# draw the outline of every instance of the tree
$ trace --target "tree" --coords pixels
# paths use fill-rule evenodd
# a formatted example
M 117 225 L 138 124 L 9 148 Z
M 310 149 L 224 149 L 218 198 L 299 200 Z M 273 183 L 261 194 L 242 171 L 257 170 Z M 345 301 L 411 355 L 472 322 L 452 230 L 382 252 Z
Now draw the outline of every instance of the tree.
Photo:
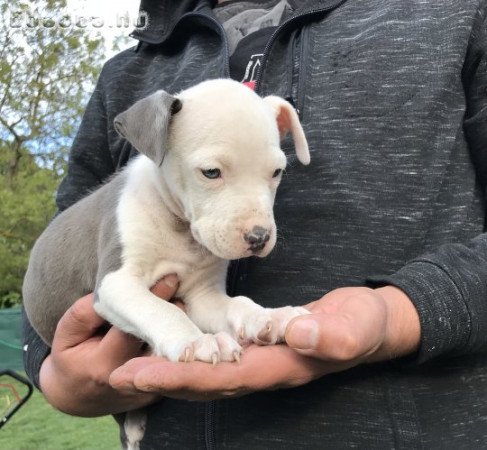
M 23 0 L 0 0 L 0 13 L 4 19 L 0 23 L 0 307 L 10 306 L 20 301 L 22 279 L 25 272 L 30 249 L 55 212 L 55 189 L 64 173 L 66 156 L 88 97 L 101 66 L 103 43 L 101 38 L 94 38 L 83 28 L 67 22 L 66 0 L 40 0 L 33 3 Z

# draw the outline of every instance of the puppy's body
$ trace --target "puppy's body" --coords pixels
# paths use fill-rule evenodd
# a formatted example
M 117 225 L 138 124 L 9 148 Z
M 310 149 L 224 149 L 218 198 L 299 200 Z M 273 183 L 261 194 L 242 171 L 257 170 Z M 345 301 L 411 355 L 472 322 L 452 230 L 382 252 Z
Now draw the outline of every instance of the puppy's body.
M 227 261 L 215 256 L 194 240 L 186 223 L 172 213 L 163 200 L 157 187 L 155 164 L 143 155 L 139 155 L 125 169 L 96 191 L 83 199 L 55 218 L 32 250 L 31 260 L 42 259 L 42 264 L 29 264 L 23 290 L 25 299 L 36 299 L 35 306 L 27 300 L 26 307 L 34 327 L 46 342 L 51 343 L 54 335 L 56 324 L 67 309 L 80 297 L 90 292 L 96 291 L 98 303 L 100 283 L 106 275 L 122 269 L 122 256 L 129 262 L 123 269 L 124 273 L 139 277 L 149 286 L 168 273 L 177 273 L 181 281 L 177 294 L 183 299 L 197 283 L 201 286 L 210 282 L 223 285 Z M 140 336 L 139 331 L 129 329 L 130 323 L 120 326 L 126 331 Z M 49 258 L 42 257 L 48 254 Z
M 45 230 L 32 249 L 30 261 L 23 285 L 23 293 L 24 305 L 30 321 L 43 340 L 51 344 L 57 323 L 66 310 L 79 298 L 94 291 L 100 255 L 110 248 L 112 253 L 111 259 L 115 266 L 121 264 L 120 254 L 121 250 L 119 238 L 116 232 L 116 218 L 117 196 L 126 179 L 126 172 L 121 172 L 107 183 L 88 196 L 84 198 L 56 217 Z
M 305 164 L 309 162 L 308 149 L 296 115 L 290 106 L 276 97 L 260 98 L 246 87 L 228 80 L 215 80 L 203 83 L 174 97 L 160 91 L 140 101 L 115 119 L 116 129 L 141 152 L 127 167 L 99 189 L 56 217 L 39 239 L 33 250 L 23 289 L 25 307 L 32 324 L 46 342 L 51 343 L 57 322 L 71 304 L 86 293 L 94 291 L 96 311 L 117 327 L 148 342 L 156 354 L 165 356 L 172 360 L 232 361 L 239 358 L 241 348 L 238 342 L 274 343 L 282 339 L 289 319 L 306 312 L 301 308 L 264 309 L 245 297 L 230 298 L 225 293 L 225 278 L 228 260 L 253 255 L 264 256 L 272 250 L 277 236 L 271 207 L 286 159 L 279 146 L 279 135 L 292 130 L 299 159 Z M 170 303 L 161 301 L 148 290 L 157 280 L 170 273 L 176 273 L 181 281 L 177 295 L 186 302 L 186 314 Z
M 95 291 L 95 310 L 115 326 L 148 342 L 156 355 L 163 355 L 171 360 L 238 361 L 242 343 L 270 344 L 283 340 L 286 324 L 294 317 L 307 312 L 301 307 L 265 309 L 246 297 L 229 298 L 225 292 L 225 278 L 229 259 L 268 255 L 276 242 L 276 230 L 272 209 L 276 190 L 286 161 L 279 145 L 280 136 L 292 131 L 299 161 L 309 163 L 307 143 L 294 110 L 284 101 L 275 97 L 262 99 L 238 82 L 216 80 L 203 83 L 182 93 L 176 98 L 160 91 L 140 101 L 114 119 L 117 130 L 141 152 L 126 168 L 97 190 L 56 217 L 41 236 L 33 248 L 23 288 L 24 306 L 33 326 L 47 343 L 51 344 L 58 321 L 73 302 L 87 293 Z M 176 273 L 180 281 L 177 296 L 185 301 L 186 313 L 152 294 L 149 287 L 169 273 Z M 127 449 L 137 449 L 144 433 L 145 414 L 142 410 L 127 413 L 124 425 Z

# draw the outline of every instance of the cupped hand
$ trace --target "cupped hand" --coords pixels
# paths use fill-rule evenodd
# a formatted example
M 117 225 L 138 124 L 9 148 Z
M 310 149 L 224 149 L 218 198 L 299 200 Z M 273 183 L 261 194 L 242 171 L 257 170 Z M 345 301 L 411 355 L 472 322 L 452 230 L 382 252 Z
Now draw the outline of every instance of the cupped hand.
M 127 334 L 114 327 L 107 328 L 107 323 L 93 310 L 93 293 L 76 301 L 63 316 L 58 324 L 52 345 L 51 353 L 42 364 L 40 372 L 40 384 L 43 394 L 54 407 L 70 414 L 84 416 L 94 416 L 121 412 L 144 406 L 154 401 L 160 396 L 156 393 L 133 392 L 129 393 L 117 391 L 110 386 L 108 379 L 113 370 L 135 357 L 141 356 L 145 351 L 145 344 L 133 336 Z M 172 298 L 177 288 L 177 276 L 169 275 L 152 287 L 152 292 L 164 299 Z
M 317 358 L 327 361 L 345 361 L 372 362 L 391 359 L 409 354 L 417 350 L 420 340 L 420 326 L 419 317 L 415 307 L 404 292 L 394 286 L 386 286 L 375 290 L 363 287 L 352 287 L 333 290 L 320 299 L 307 305 L 312 314 L 298 317 L 289 324 L 286 333 L 286 343 L 300 354 Z
M 194 400 L 208 400 L 243 395 L 250 392 L 299 386 L 330 373 L 345 370 L 362 363 L 389 359 L 414 352 L 419 344 L 420 330 L 417 312 L 408 297 L 400 290 L 391 286 L 374 290 L 365 288 L 344 288 L 335 290 L 307 306 L 312 314 L 295 318 L 288 326 L 286 332 L 286 345 L 261 347 L 253 345 L 245 349 L 240 363 L 221 363 L 215 366 L 203 362 L 175 363 L 154 357 L 140 357 L 129 361 L 111 374 L 110 383 L 116 389 L 128 394 L 137 392 L 154 393 L 170 397 Z

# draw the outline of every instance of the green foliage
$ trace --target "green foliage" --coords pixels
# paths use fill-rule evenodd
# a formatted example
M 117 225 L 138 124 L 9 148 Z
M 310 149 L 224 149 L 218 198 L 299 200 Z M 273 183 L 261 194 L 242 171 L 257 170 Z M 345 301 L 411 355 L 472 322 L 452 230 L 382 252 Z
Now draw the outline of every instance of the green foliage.
M 12 308 L 14 306 L 20 303 L 21 301 L 21 297 L 20 293 L 12 291 L 5 294 L 3 294 L 0 298 L 0 309 Z
M 54 192 L 59 181 L 59 175 L 53 170 L 39 167 L 32 156 L 25 154 L 21 159 L 15 175 L 9 182 L 7 176 L 2 176 L 0 187 L 0 306 L 7 307 L 20 301 L 20 295 L 21 281 L 24 275 L 28 260 L 29 251 L 37 238 L 55 212 Z M 2 153 L 0 160 L 0 173 L 5 173 L 11 151 L 7 148 Z
M 74 27 L 45 26 L 42 21 L 34 22 L 36 26 L 28 26 L 29 17 L 45 18 L 53 16 L 55 24 L 65 13 L 65 0 L 42 0 L 35 2 L 20 0 L 0 0 L 0 11 L 4 20 L 0 21 L 0 307 L 7 307 L 19 302 L 21 297 L 21 284 L 26 268 L 30 249 L 55 212 L 55 190 L 64 172 L 68 150 L 90 92 L 101 66 L 103 43 L 101 39 L 93 39 L 84 28 Z

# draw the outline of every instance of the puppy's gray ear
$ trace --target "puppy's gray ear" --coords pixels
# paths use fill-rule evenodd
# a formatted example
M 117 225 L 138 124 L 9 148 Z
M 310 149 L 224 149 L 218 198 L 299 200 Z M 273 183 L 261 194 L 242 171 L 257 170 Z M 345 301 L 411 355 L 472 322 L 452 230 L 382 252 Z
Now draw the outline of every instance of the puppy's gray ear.
M 182 106 L 181 101 L 162 90 L 160 90 L 138 101 L 127 110 L 117 115 L 114 120 L 114 126 L 118 133 L 125 138 L 140 152 L 144 154 L 151 159 L 159 166 L 161 165 L 167 150 L 167 146 L 169 126 L 172 116 L 181 110 Z

